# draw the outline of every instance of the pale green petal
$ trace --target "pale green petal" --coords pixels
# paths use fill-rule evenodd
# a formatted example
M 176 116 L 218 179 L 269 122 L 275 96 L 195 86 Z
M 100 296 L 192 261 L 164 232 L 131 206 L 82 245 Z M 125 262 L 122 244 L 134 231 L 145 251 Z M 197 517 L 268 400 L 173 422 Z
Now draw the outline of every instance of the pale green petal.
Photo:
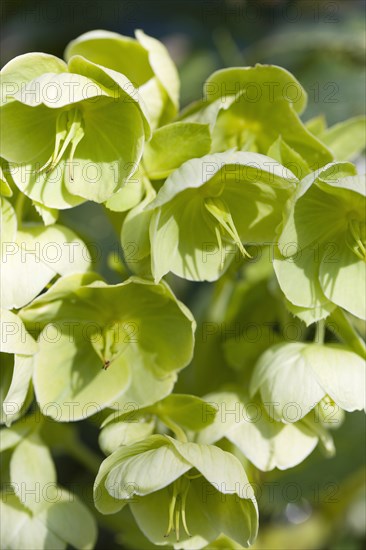
M 15 493 L 23 504 L 32 512 L 37 513 L 49 506 L 49 502 L 44 496 L 48 494 L 51 499 L 56 489 L 56 470 L 49 450 L 43 443 L 37 434 L 33 433 L 26 438 L 17 445 L 11 457 L 10 464 L 10 477 Z
M 169 520 L 169 507 L 172 497 L 172 488 L 168 487 L 159 491 L 143 497 L 137 497 L 130 507 L 138 526 L 147 538 L 156 545 L 164 545 L 169 544 L 177 549 L 187 549 L 197 550 L 203 548 L 220 534 L 215 523 L 215 518 L 211 518 L 205 511 L 205 507 L 202 501 L 202 495 L 199 490 L 195 490 L 194 481 L 193 481 L 188 492 L 186 504 L 186 513 L 187 525 L 192 537 L 188 536 L 181 524 L 180 539 L 178 543 L 174 531 L 167 537 L 165 536 L 167 532 Z
M 59 212 L 55 209 L 46 207 L 40 203 L 33 201 L 33 205 L 40 216 L 42 218 L 44 225 L 48 226 L 53 224 L 57 222 Z
M 313 371 L 319 383 L 327 394 L 343 409 L 350 412 L 357 410 L 366 410 L 365 392 L 366 380 L 366 372 L 364 359 L 355 353 L 336 345 L 330 345 L 322 346 L 314 344 L 305 349 L 303 353 L 305 359 Z
M 326 130 L 327 126 L 326 120 L 324 116 L 325 115 L 318 115 L 308 120 L 305 124 L 306 128 L 314 135 L 319 138 L 320 138 L 324 131 Z
M 10 197 L 13 195 L 12 189 L 6 179 L 3 169 L 2 165 L 0 165 L 0 194 L 1 196 Z M 2 159 L 0 163 L 3 163 Z
M 1 327 L 0 350 L 1 352 L 28 355 L 32 355 L 36 353 L 38 349 L 37 344 L 31 335 L 27 331 L 22 321 L 19 316 L 9 311 L 2 309 L 0 319 Z
M 10 243 L 10 242 L 15 240 L 17 228 L 17 220 L 14 208 L 8 200 L 2 197 L 0 198 L 1 208 L 0 212 L 1 232 L 0 237 L 1 247 L 6 250 L 6 243 Z
M 140 421 L 136 419 L 131 421 L 118 421 L 110 423 L 101 430 L 98 441 L 101 448 L 106 455 L 110 454 L 115 451 L 118 447 L 135 443 L 136 441 L 140 441 L 145 439 L 153 433 L 155 423 L 153 421 L 147 422 L 143 419 Z
M 118 398 L 130 384 L 131 374 L 131 369 L 122 356 L 109 370 L 103 370 L 101 360 L 92 346 L 85 332 L 89 325 L 85 324 L 84 334 L 81 323 L 71 318 L 70 322 L 48 325 L 40 336 L 40 349 L 35 362 L 34 385 L 37 401 L 43 414 L 51 417 L 57 421 L 75 421 L 83 419 L 95 414 L 104 408 L 113 405 Z M 95 323 L 91 322 L 89 329 L 93 329 Z
M 254 499 L 254 494 L 242 465 L 237 458 L 230 453 L 212 445 L 202 445 L 195 443 L 182 443 L 169 437 L 169 439 L 183 458 L 186 460 L 204 476 L 208 482 L 216 488 L 220 492 L 226 494 L 234 493 L 241 498 Z
M 264 405 L 268 407 L 270 418 L 287 423 L 296 422 L 302 418 L 325 396 L 326 392 L 321 386 L 307 361 L 303 353 L 306 348 L 306 344 L 300 343 L 281 343 L 267 350 L 260 358 L 256 365 L 250 384 L 250 392 L 253 397 L 259 390 Z
M 277 468 L 281 470 L 285 470 L 293 467 L 302 462 L 314 449 L 318 443 L 318 437 L 299 422 L 295 424 L 285 424 L 277 422 L 267 416 L 263 409 L 256 407 L 253 419 L 249 419 L 249 409 L 246 417 L 248 419 L 233 427 L 227 434 L 227 439 L 237 446 L 244 455 L 259 469 L 263 471 L 267 471 Z M 258 414 L 258 420 L 255 414 Z
M 143 161 L 148 176 L 151 180 L 166 178 L 174 170 L 180 167 L 183 163 L 192 158 L 201 157 L 209 153 L 211 144 L 211 139 L 208 125 L 188 122 L 176 122 L 162 127 L 154 132 L 152 140 L 145 145 Z
M 29 388 L 33 371 L 33 357 L 24 355 L 15 355 L 13 374 L 11 384 L 3 403 L 3 409 L 7 417 L 7 425 L 10 425 L 13 420 L 15 420 L 18 414 L 25 402 Z
M 3 523 L 0 535 L 1 539 L 1 547 L 11 550 L 19 550 L 20 548 L 26 550 L 33 550 L 36 548 L 40 550 L 64 550 L 66 547 L 66 543 L 46 528 L 43 522 L 39 520 L 37 516 L 32 516 L 30 512 L 21 504 L 15 495 L 10 495 L 6 493 L 2 493 L 0 503 L 1 517 L 6 518 L 6 522 L 1 522 Z
M 2 286 L 1 300 L 4 308 L 19 308 L 28 303 L 41 292 L 56 274 L 64 275 L 77 272 L 84 272 L 88 270 L 90 265 L 90 255 L 84 243 L 69 229 L 56 224 L 47 227 L 39 226 L 24 227 L 23 231 L 18 231 L 15 242 L 10 242 L 3 248 L 2 261 Z M 31 271 L 33 277 L 28 277 Z
M 37 520 L 45 525 L 49 532 L 57 536 L 77 550 L 92 550 L 95 545 L 97 537 L 97 525 L 91 511 L 81 502 L 77 496 L 64 489 L 57 487 L 57 501 L 37 515 Z
M 345 160 L 351 160 L 358 156 L 364 150 L 366 143 L 366 120 L 364 116 L 358 116 L 339 123 L 323 131 L 320 136 L 320 138 L 328 147 L 332 152 L 336 160 L 342 161 Z
M 165 46 L 158 40 L 146 34 L 141 29 L 134 32 L 137 39 L 148 52 L 149 62 L 154 73 L 161 84 L 168 94 L 169 101 L 161 118 L 162 125 L 175 116 L 179 108 L 179 98 L 180 84 L 177 70 Z
M 144 441 L 138 442 L 131 445 L 122 447 L 118 449 L 103 461 L 99 469 L 94 485 L 94 503 L 98 511 L 104 514 L 111 514 L 117 512 L 125 505 L 125 501 L 113 497 L 107 490 L 105 486 L 106 479 L 110 471 L 124 460 L 130 457 L 143 453 L 152 449 L 167 445 L 167 440 L 164 436 L 156 435 L 148 438 Z M 133 497 L 135 485 L 124 484 L 122 488 L 128 491 L 128 497 Z
M 1 71 L 1 102 L 5 102 L 7 99 L 11 99 L 22 87 L 32 80 L 46 73 L 63 73 L 67 72 L 67 65 L 60 59 L 52 55 L 44 53 L 28 53 L 14 58 L 5 65 Z
M 321 263 L 319 273 L 319 280 L 323 291 L 327 298 L 350 313 L 362 319 L 366 319 L 366 263 L 357 257 L 351 249 L 343 242 L 341 237 L 338 242 L 337 250 L 336 261 L 329 262 L 325 257 Z
M 216 412 L 216 408 L 205 401 L 193 395 L 176 394 L 172 394 L 149 409 L 162 417 L 168 417 L 178 424 L 190 430 L 196 431 L 201 429 L 214 421 Z
M 135 495 L 144 496 L 159 490 L 167 486 L 180 477 L 193 466 L 179 454 L 174 447 L 169 445 L 169 440 L 166 444 L 154 449 L 148 450 L 140 454 L 126 458 L 111 469 L 106 479 L 105 484 L 106 488 L 110 495 L 118 499 L 127 500 Z M 131 485 L 135 486 L 131 495 Z
M 75 55 L 81 56 L 93 62 L 106 67 L 123 74 L 136 86 L 139 86 L 148 80 L 153 77 L 153 72 L 149 64 L 148 54 L 145 48 L 135 39 L 112 32 L 101 30 L 95 30 L 83 34 L 69 43 L 65 51 L 65 58 L 68 62 Z

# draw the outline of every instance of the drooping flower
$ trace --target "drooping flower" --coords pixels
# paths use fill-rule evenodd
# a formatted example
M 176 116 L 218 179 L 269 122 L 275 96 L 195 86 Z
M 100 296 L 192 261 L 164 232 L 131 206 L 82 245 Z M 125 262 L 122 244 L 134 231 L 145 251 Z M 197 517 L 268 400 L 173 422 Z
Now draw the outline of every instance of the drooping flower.
M 153 128 L 165 124 L 176 115 L 179 107 L 179 90 L 180 84 L 177 70 L 165 46 L 158 40 L 147 35 L 141 30 L 135 31 L 136 39 L 124 36 L 117 33 L 103 30 L 94 30 L 83 34 L 69 43 L 65 51 L 65 57 L 67 61 L 73 56 L 79 55 L 100 65 L 126 75 L 145 102 Z
M 275 419 L 286 423 L 297 422 L 303 418 L 319 403 L 327 397 L 338 407 L 349 412 L 365 409 L 365 367 L 363 358 L 341 345 L 308 343 L 298 342 L 294 343 L 280 343 L 270 348 L 262 355 L 257 363 L 251 380 L 250 391 L 252 396 L 259 392 L 264 403 L 271 403 L 273 407 L 273 415 Z
M 253 492 L 241 463 L 233 455 L 214 446 L 178 441 L 168 436 L 154 435 L 143 441 L 118 449 L 102 462 L 94 487 L 94 498 L 97 509 L 104 514 L 113 514 L 128 504 L 140 529 L 149 540 L 155 544 L 172 546 L 176 548 L 202 548 L 217 538 L 220 534 L 224 534 L 246 547 L 252 544 L 256 537 L 258 525 L 258 514 L 256 502 Z
M 296 179 L 292 173 L 277 162 L 270 158 L 260 154 L 229 151 L 214 155 L 207 155 L 201 158 L 189 160 L 169 176 L 155 198 L 146 208 L 153 211 L 150 227 L 151 265 L 153 276 L 157 282 L 170 271 L 181 277 L 191 280 L 216 280 L 228 266 L 237 252 L 245 257 L 249 257 L 243 242 L 261 244 L 265 242 L 272 242 L 275 236 L 275 230 L 282 218 L 282 210 L 295 187 Z
M 59 420 L 76 420 L 86 417 L 107 406 L 118 409 L 127 403 L 134 402 L 140 407 L 152 404 L 170 393 L 177 378 L 177 372 L 190 362 L 193 350 L 195 322 L 189 310 L 178 301 L 165 283 L 156 285 L 150 281 L 134 278 L 117 285 L 107 285 L 94 274 L 63 276 L 52 287 L 19 313 L 28 328 L 41 330 L 33 380 L 37 399 L 43 413 Z
M 279 250 L 274 262 L 275 271 L 282 290 L 290 303 L 290 308 L 308 323 L 324 318 L 338 305 L 354 315 L 364 319 L 366 314 L 365 280 L 366 276 L 366 192 L 365 177 L 356 175 L 355 167 L 349 163 L 333 163 L 304 178 L 297 190 L 286 218 L 279 240 Z
M 122 74 L 97 65 L 79 56 L 70 59 L 68 65 L 56 57 L 40 53 L 30 53 L 18 57 L 9 62 L 1 71 L 3 96 L 1 105 L 2 131 L 0 155 L 9 162 L 9 169 L 16 185 L 29 197 L 47 207 L 62 209 L 72 207 L 86 200 L 104 202 L 123 185 L 136 170 L 141 157 L 145 138 L 150 132 L 143 102 L 129 80 Z

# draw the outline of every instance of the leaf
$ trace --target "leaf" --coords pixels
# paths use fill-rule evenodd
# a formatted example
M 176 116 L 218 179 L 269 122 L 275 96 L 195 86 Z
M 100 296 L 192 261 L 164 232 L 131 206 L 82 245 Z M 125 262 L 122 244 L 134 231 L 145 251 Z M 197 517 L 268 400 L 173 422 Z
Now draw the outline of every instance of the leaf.
M 33 201 L 33 205 L 40 216 L 42 218 L 44 225 L 48 226 L 53 224 L 57 221 L 59 213 L 57 209 L 48 208 L 40 203 Z
M 159 416 L 168 417 L 178 424 L 189 430 L 198 431 L 214 421 L 216 412 L 216 408 L 203 400 L 193 395 L 172 394 L 149 409 L 154 412 Z
M 3 169 L 2 165 L 0 165 L 0 195 L 3 196 L 7 197 L 11 197 L 13 193 L 11 188 L 9 184 L 6 179 Z
M 201 157 L 209 153 L 211 144 L 211 139 L 208 125 L 186 122 L 176 122 L 164 126 L 156 130 L 151 141 L 146 144 L 144 151 L 144 166 L 147 172 L 148 177 L 152 180 L 166 178 L 172 171 L 176 169 L 189 159 L 194 158 Z
M 283 139 L 279 136 L 277 140 L 270 147 L 267 152 L 267 155 L 278 161 L 281 164 L 294 173 L 299 180 L 301 180 L 310 173 L 310 169 L 307 163 L 293 148 L 289 147 Z
M 29 435 L 17 445 L 12 455 L 10 463 L 10 476 L 12 485 L 16 494 L 21 502 L 32 512 L 37 513 L 48 506 L 50 499 L 54 498 L 54 493 L 56 489 L 56 471 L 49 450 L 43 443 L 37 434 L 34 433 Z

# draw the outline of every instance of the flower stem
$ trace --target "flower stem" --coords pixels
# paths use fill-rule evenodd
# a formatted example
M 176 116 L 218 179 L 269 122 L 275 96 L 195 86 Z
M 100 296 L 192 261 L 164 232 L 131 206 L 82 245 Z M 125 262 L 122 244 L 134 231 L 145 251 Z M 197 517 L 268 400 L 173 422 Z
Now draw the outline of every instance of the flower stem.
M 325 329 L 325 322 L 322 318 L 322 320 L 318 321 L 316 325 L 316 330 L 315 335 L 314 342 L 320 344 L 320 345 L 324 343 Z
M 178 441 L 186 443 L 188 440 L 186 435 L 182 428 L 168 417 L 165 416 L 161 416 L 163 417 L 160 417 L 161 421 L 172 431 L 178 440 Z

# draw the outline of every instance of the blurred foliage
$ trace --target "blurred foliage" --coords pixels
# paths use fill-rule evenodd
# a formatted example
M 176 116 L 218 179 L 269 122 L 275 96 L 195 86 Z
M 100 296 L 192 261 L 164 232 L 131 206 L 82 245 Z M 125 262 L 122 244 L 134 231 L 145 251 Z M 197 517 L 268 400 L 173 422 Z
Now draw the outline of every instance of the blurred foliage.
M 78 0 L 3 0 L 1 7 L 2 22 L 1 55 L 2 65 L 14 56 L 31 51 L 44 51 L 62 57 L 64 45 L 81 33 L 96 28 L 103 28 L 130 36 L 137 27 L 165 42 L 178 66 L 182 82 L 181 95 L 182 106 L 201 96 L 204 81 L 214 70 L 228 66 L 270 63 L 281 65 L 294 73 L 310 95 L 306 119 L 323 113 L 331 124 L 363 113 L 365 102 L 365 5 L 363 1 L 290 0 Z M 258 496 L 261 521 L 260 535 L 255 546 L 256 550 L 306 549 L 357 550 L 365 547 L 365 451 L 364 440 L 366 428 L 364 414 L 354 412 L 334 434 L 337 453 L 334 458 L 325 459 L 317 449 L 303 464 L 284 472 L 277 471 L 265 473 L 252 470 L 252 481 L 261 488 Z M 112 283 L 118 282 L 122 274 L 111 270 L 111 266 L 119 264 L 119 236 L 115 230 L 115 219 L 108 220 L 101 206 L 89 203 L 62 213 L 60 222 L 77 231 L 89 246 L 94 242 L 98 270 Z M 97 516 L 102 526 L 96 548 L 118 549 L 123 546 L 145 550 L 153 547 L 136 531 L 130 530 L 131 516 L 122 512 L 113 516 Z M 60 454 L 56 459 L 61 483 L 80 492 L 85 502 L 93 508 L 91 494 L 83 494 L 90 489 L 94 476 L 78 464 L 82 457 L 69 458 Z M 211 288 L 171 278 L 170 282 L 178 296 L 198 315 L 210 298 Z M 93 419 L 79 423 L 80 437 L 93 447 L 97 431 Z

